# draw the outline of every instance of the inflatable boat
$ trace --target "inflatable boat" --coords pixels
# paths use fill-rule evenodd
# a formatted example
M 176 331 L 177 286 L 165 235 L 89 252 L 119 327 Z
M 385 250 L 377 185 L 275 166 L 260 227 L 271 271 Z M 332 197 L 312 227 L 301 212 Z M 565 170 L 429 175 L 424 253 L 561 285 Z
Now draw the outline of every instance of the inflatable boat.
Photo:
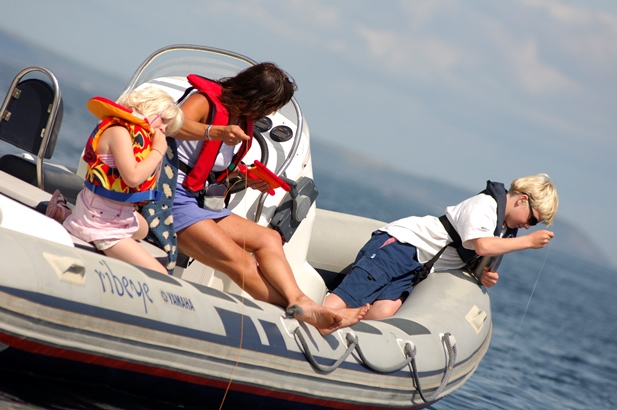
M 488 349 L 492 326 L 489 296 L 470 271 L 435 272 L 417 286 L 394 317 L 381 320 L 365 320 L 324 337 L 312 327 L 287 317 L 283 308 L 255 300 L 223 274 L 195 261 L 176 267 L 171 277 L 103 256 L 90 244 L 71 236 L 60 224 L 45 216 L 46 205 L 55 189 L 60 189 L 71 203 L 83 183 L 83 165 L 74 172 L 53 162 L 53 151 L 61 133 L 63 105 L 61 91 L 54 74 L 43 66 L 28 67 L 17 74 L 1 107 L 0 139 L 24 152 L 0 156 L 0 368 L 67 380 L 95 383 L 190 408 L 319 409 L 415 409 L 430 405 L 461 387 L 473 374 Z M 278 230 L 285 241 L 284 249 L 302 291 L 320 303 L 331 285 L 339 280 L 373 230 L 384 224 L 379 221 L 317 208 L 318 190 L 313 180 L 309 131 L 295 98 L 284 108 L 255 125 L 256 141 L 244 162 L 261 161 L 270 170 L 292 182 L 291 191 L 276 190 L 274 195 L 263 195 L 251 189 L 234 192 L 229 202 L 232 212 Z M 256 62 L 233 52 L 201 46 L 175 45 L 156 51 L 139 66 L 124 91 L 145 86 L 161 87 L 177 99 L 188 87 L 186 76 L 192 72 L 210 78 L 226 77 Z M 168 254 L 144 241 L 142 245 L 163 262 Z

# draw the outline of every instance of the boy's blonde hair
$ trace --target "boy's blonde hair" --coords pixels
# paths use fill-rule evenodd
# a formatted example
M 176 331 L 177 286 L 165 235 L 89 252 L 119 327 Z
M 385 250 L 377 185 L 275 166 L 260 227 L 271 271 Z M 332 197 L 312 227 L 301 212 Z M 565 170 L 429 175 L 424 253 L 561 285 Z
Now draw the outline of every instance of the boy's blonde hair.
M 508 192 L 509 195 L 522 194 L 528 195 L 531 204 L 541 215 L 543 219 L 541 222 L 548 226 L 552 224 L 556 215 L 559 201 L 556 189 L 552 183 L 549 175 L 543 173 L 519 178 L 513 181 Z
M 148 87 L 140 89 L 133 90 L 119 97 L 117 103 L 125 107 L 137 112 L 145 117 L 152 115 L 158 115 L 165 120 L 170 120 L 167 130 L 167 134 L 171 136 L 175 134 L 181 127 L 184 119 L 183 113 L 174 100 L 168 93 L 157 87 Z

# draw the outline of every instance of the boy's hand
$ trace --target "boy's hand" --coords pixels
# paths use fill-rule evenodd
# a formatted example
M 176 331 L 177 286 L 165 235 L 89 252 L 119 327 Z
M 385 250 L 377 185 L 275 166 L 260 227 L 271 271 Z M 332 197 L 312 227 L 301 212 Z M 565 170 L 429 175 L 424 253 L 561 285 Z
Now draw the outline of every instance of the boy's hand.
M 531 242 L 529 247 L 535 249 L 542 248 L 547 245 L 554 236 L 553 232 L 546 230 L 541 230 L 530 233 L 528 236 Z
M 486 266 L 485 266 L 480 279 L 481 283 L 488 288 L 489 288 L 496 284 L 499 278 L 499 274 L 498 273 L 494 271 L 490 271 L 490 267 Z

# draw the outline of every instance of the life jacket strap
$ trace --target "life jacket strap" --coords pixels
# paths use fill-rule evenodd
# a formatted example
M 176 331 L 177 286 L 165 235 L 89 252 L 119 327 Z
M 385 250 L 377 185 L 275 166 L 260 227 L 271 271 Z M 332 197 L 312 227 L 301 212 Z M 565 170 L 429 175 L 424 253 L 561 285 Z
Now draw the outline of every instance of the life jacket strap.
M 449 243 L 445 246 L 431 259 L 423 264 L 421 268 L 414 272 L 414 277 L 412 283 L 414 287 L 428 276 L 437 260 L 438 260 L 449 245 L 456 248 L 461 245 L 461 239 L 459 235 L 453 227 L 448 219 L 446 215 L 441 215 L 439 219 L 453 241 Z
M 128 193 L 123 193 L 109 190 L 100 186 L 98 186 L 86 180 L 84 182 L 84 186 L 95 194 L 111 200 L 128 203 L 138 203 L 146 201 L 160 201 L 163 194 L 161 191 L 156 190 Z

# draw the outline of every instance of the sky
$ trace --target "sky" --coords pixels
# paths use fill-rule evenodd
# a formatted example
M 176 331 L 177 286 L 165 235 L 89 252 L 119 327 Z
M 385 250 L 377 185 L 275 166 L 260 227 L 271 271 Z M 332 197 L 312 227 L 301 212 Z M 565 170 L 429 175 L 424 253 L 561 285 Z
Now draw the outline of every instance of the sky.
M 551 176 L 560 194 L 559 216 L 587 234 L 617 267 L 612 213 L 617 197 L 613 176 L 617 175 L 617 117 L 614 112 L 617 93 L 617 2 L 606 0 L 567 1 L 563 0 L 399 0 L 278 0 L 173 0 L 52 0 L 1 0 L 0 28 L 127 81 L 137 66 L 156 49 L 172 44 L 193 43 L 236 51 L 258 61 L 273 61 L 292 75 L 300 88 L 296 95 L 314 138 L 336 144 L 416 175 L 438 179 L 477 193 L 488 179 L 508 183 L 517 177 L 543 172 Z

